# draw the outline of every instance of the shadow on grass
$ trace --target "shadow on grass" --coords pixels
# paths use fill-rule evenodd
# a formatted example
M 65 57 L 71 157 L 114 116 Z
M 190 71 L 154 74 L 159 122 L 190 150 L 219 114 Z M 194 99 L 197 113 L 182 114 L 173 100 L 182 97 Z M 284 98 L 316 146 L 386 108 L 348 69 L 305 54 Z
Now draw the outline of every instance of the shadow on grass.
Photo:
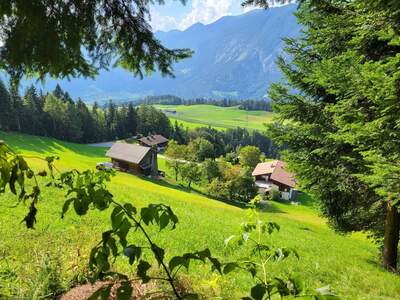
M 303 192 L 299 192 L 299 193 L 297 196 L 297 200 L 300 204 L 301 205 L 308 207 L 315 208 L 317 207 L 317 201 L 308 194 L 307 194 Z
M 0 132 L 0 139 L 2 139 L 14 150 L 18 152 L 36 152 L 41 155 L 58 154 L 61 152 L 69 151 L 77 154 L 90 157 L 102 156 L 106 153 L 106 148 L 99 148 L 93 147 L 83 144 L 78 144 L 66 142 L 51 138 L 40 136 L 29 135 L 20 133 L 10 132 Z
M 382 262 L 378 259 L 382 259 L 381 258 L 377 259 L 365 259 L 366 263 L 368 263 L 368 264 L 373 266 L 374 268 L 379 269 L 386 272 L 390 272 L 388 270 L 383 267 Z M 399 272 L 395 273 L 392 274 L 399 274 Z
M 232 201 L 221 199 L 213 198 L 205 193 L 199 190 L 192 187 L 192 188 L 187 187 L 180 184 L 174 184 L 167 181 L 165 179 L 161 180 L 157 180 L 153 179 L 143 176 L 141 176 L 142 179 L 164 187 L 188 193 L 194 193 L 216 201 L 221 202 L 228 205 L 243 209 L 248 209 L 249 207 L 248 203 L 243 203 L 245 202 L 230 200 Z M 286 213 L 277 207 L 272 204 L 266 204 L 261 210 L 261 212 L 272 213 Z

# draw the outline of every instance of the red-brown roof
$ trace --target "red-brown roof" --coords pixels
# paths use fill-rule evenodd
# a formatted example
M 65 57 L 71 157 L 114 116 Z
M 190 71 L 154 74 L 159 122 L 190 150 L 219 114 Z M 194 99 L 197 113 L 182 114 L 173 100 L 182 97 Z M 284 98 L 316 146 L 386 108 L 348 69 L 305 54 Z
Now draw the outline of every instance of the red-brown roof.
M 142 143 L 146 145 L 151 147 L 152 146 L 166 143 L 167 141 L 168 143 L 168 139 L 161 135 L 149 135 L 151 136 L 144 137 L 138 140 Z
M 272 180 L 287 186 L 294 188 L 296 184 L 294 177 L 294 174 L 293 174 L 285 169 L 285 163 L 281 161 L 277 160 L 279 161 L 274 161 L 265 163 L 261 163 L 257 165 L 252 174 L 253 176 L 268 175 L 270 174 L 270 180 Z
M 266 162 L 257 164 L 257 165 L 253 172 L 252 171 L 252 176 L 257 176 L 270 174 L 274 171 L 277 161 L 272 161 L 274 162 Z

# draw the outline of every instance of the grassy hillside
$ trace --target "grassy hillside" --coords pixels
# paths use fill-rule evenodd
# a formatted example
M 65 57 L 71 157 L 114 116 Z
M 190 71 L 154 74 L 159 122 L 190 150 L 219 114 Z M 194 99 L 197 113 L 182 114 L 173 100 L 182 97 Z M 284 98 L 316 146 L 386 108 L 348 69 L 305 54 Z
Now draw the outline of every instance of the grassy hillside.
M 241 110 L 237 107 L 221 107 L 210 105 L 192 105 L 188 106 L 182 105 L 156 105 L 157 108 L 164 110 L 175 110 L 176 114 L 167 113 L 168 116 L 172 121 L 177 120 L 183 123 L 184 126 L 190 128 L 209 125 L 218 129 L 241 127 L 252 129 L 264 130 L 264 126 L 263 124 L 271 121 L 274 114 L 270 112 L 260 111 L 249 111 Z
M 81 280 L 85 270 L 85 265 L 90 247 L 100 239 L 99 233 L 110 226 L 109 211 L 99 213 L 93 211 L 81 218 L 69 213 L 63 221 L 60 217 L 60 213 L 64 195 L 63 191 L 51 188 L 45 190 L 38 208 L 38 223 L 35 230 L 27 230 L 20 222 L 28 208 L 22 203 L 15 208 L 15 198 L 9 193 L 0 196 L 0 237 L 0 294 L 17 294 L 18 298 L 33 299 L 43 299 L 50 289 L 67 289 L 71 283 Z M 296 248 L 302 258 L 298 261 L 291 259 L 281 264 L 270 264 L 271 271 L 284 274 L 301 273 L 309 286 L 318 287 L 329 284 L 345 299 L 400 299 L 400 283 L 398 277 L 380 269 L 377 248 L 361 235 L 349 236 L 338 235 L 327 227 L 324 220 L 318 217 L 311 203 L 299 206 L 275 203 L 261 216 L 266 219 L 278 222 L 281 226 L 281 232 L 274 237 L 274 244 Z M 153 181 L 119 172 L 109 187 L 118 201 L 131 202 L 140 207 L 148 204 L 161 202 L 171 206 L 180 219 L 176 231 L 159 233 L 155 227 L 151 232 L 158 244 L 168 249 L 166 255 L 169 256 L 197 249 L 210 248 L 215 255 L 225 262 L 246 255 L 242 250 L 230 251 L 224 248 L 223 240 L 227 237 L 236 233 L 240 224 L 245 218 L 245 211 L 237 207 L 207 198 L 194 192 L 190 193 L 170 183 Z M 93 168 L 96 162 L 104 160 L 105 149 L 94 148 L 43 138 L 0 132 L 0 137 L 18 151 L 31 156 L 53 154 L 59 155 L 61 159 L 57 165 L 61 168 Z M 209 268 L 197 264 L 191 269 L 189 282 L 196 291 L 203 291 L 209 299 L 221 294 L 223 299 L 239 299 L 244 293 L 249 285 L 249 277 L 236 273 L 222 278 L 209 272 Z M 37 168 L 42 168 L 41 162 L 32 157 L 29 162 Z M 114 268 L 126 270 L 127 264 L 117 264 Z

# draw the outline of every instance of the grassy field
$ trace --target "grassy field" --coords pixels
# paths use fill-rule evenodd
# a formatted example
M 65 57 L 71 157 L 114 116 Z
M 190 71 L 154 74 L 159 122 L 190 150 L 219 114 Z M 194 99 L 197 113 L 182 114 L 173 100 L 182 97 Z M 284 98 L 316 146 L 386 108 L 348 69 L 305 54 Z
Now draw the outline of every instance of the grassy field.
M 28 208 L 22 203 L 15 207 L 16 199 L 9 193 L 0 196 L 0 296 L 14 295 L 14 299 L 44 299 L 55 290 L 64 291 L 71 285 L 84 279 L 85 267 L 89 250 L 100 238 L 101 231 L 110 227 L 109 217 L 110 211 L 101 212 L 91 211 L 85 217 L 79 217 L 70 212 L 62 221 L 60 214 L 65 192 L 51 188 L 44 190 L 39 207 L 36 230 L 28 230 L 20 223 Z M 296 248 L 302 258 L 298 261 L 292 258 L 283 263 L 269 265 L 271 273 L 284 274 L 300 273 L 310 287 L 320 287 L 329 284 L 344 299 L 400 299 L 400 281 L 398 277 L 385 271 L 380 267 L 377 248 L 361 235 L 345 236 L 334 233 L 316 213 L 311 200 L 299 206 L 279 203 L 274 203 L 267 212 L 262 214 L 262 218 L 278 222 L 282 229 L 274 238 L 274 244 Z M 175 185 L 171 180 L 158 182 L 122 173 L 113 178 L 110 188 L 116 199 L 121 202 L 130 202 L 139 207 L 152 203 L 164 203 L 171 206 L 180 219 L 175 232 L 160 232 L 155 228 L 150 229 L 158 244 L 168 249 L 165 255 L 169 256 L 199 249 L 210 248 L 215 255 L 223 261 L 230 261 L 245 255 L 244 250 L 230 251 L 224 248 L 224 239 L 237 232 L 241 222 L 245 220 L 245 210 L 231 205 L 213 200 Z M 20 153 L 33 156 L 59 155 L 61 159 L 57 164 L 62 169 L 76 168 L 80 169 L 93 168 L 97 161 L 104 161 L 104 149 L 61 142 L 51 139 L 0 132 L 0 137 Z M 209 272 L 209 266 L 195 265 L 190 271 L 190 284 L 197 291 L 205 293 L 208 299 L 238 299 L 245 295 L 251 281 L 248 277 L 238 273 L 222 277 Z M 37 170 L 43 167 L 39 160 L 31 157 L 30 162 Z M 127 271 L 127 264 L 116 264 L 115 269 Z
M 177 114 L 167 113 L 168 116 L 172 121 L 177 120 L 185 126 L 191 128 L 203 126 L 209 126 L 209 125 L 218 129 L 223 129 L 240 127 L 262 130 L 264 129 L 264 123 L 270 122 L 275 114 L 270 112 L 260 111 L 249 111 L 241 110 L 237 107 L 222 107 L 210 105 L 193 105 L 189 106 L 179 105 L 156 105 L 156 107 L 162 110 L 175 110 Z

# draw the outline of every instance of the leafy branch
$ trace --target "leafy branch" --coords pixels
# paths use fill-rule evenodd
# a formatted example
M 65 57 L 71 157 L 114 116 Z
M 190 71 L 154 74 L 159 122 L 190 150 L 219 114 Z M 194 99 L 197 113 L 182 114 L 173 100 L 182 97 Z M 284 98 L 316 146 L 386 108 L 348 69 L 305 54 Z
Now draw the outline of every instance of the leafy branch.
M 151 204 L 146 207 L 141 208 L 139 214 L 136 207 L 129 203 L 122 204 L 115 200 L 107 188 L 107 184 L 115 173 L 114 171 L 72 170 L 65 172 L 61 172 L 53 165 L 57 157 L 35 158 L 45 161 L 48 171 L 42 171 L 35 173 L 28 165 L 22 156 L 12 151 L 5 143 L 0 142 L 0 193 L 4 193 L 7 185 L 13 193 L 17 195 L 16 184 L 20 186 L 19 200 L 33 199 L 28 213 L 24 220 L 28 228 L 33 228 L 37 212 L 36 205 L 39 199 L 40 189 L 36 176 L 51 176 L 51 181 L 46 185 L 66 190 L 66 199 L 62 208 L 61 215 L 63 219 L 72 206 L 77 215 L 82 216 L 88 213 L 89 209 L 95 209 L 101 211 L 114 207 L 111 213 L 111 229 L 102 233 L 102 238 L 91 250 L 89 262 L 89 268 L 93 272 L 92 281 L 108 278 L 113 280 L 118 286 L 116 293 L 118 299 L 130 299 L 133 292 L 132 281 L 127 275 L 112 271 L 112 266 L 120 256 L 128 258 L 129 264 L 136 267 L 136 274 L 143 284 L 155 279 L 168 282 L 176 299 L 197 298 L 197 294 L 183 294 L 179 292 L 176 283 L 177 272 L 183 267 L 188 269 L 191 261 L 211 262 L 214 270 L 221 272 L 221 263 L 213 257 L 209 249 L 172 257 L 168 263 L 165 257 L 165 250 L 157 245 L 148 233 L 146 227 L 156 224 L 161 232 L 169 226 L 171 230 L 175 229 L 178 222 L 178 218 L 169 206 L 162 204 Z M 149 249 L 166 277 L 155 277 L 148 274 L 152 264 L 144 259 L 143 253 Z M 107 284 L 94 293 L 90 299 L 108 299 L 114 284 Z M 146 240 L 146 245 L 129 243 L 128 234 L 140 232 Z M 27 194 L 25 190 L 25 178 L 33 179 L 33 193 Z
M 333 293 L 329 286 L 313 291 L 305 288 L 305 285 L 300 276 L 292 276 L 287 279 L 269 275 L 268 269 L 268 265 L 273 262 L 281 262 L 292 256 L 299 260 L 300 258 L 295 249 L 274 247 L 272 240 L 272 234 L 280 230 L 280 226 L 274 222 L 265 222 L 261 220 L 257 210 L 257 206 L 259 199 L 257 197 L 250 202 L 249 219 L 250 220 L 241 224 L 241 234 L 229 236 L 224 242 L 227 247 L 239 246 L 238 247 L 248 246 L 250 249 L 248 256 L 240 259 L 238 261 L 225 264 L 223 270 L 223 274 L 227 274 L 235 271 L 242 271 L 249 273 L 254 283 L 250 290 L 250 295 L 241 299 L 248 300 L 257 300 L 272 299 L 275 295 L 279 295 L 282 299 L 287 297 L 294 298 L 321 299 L 338 299 Z M 269 237 L 270 243 L 263 243 L 265 234 Z

